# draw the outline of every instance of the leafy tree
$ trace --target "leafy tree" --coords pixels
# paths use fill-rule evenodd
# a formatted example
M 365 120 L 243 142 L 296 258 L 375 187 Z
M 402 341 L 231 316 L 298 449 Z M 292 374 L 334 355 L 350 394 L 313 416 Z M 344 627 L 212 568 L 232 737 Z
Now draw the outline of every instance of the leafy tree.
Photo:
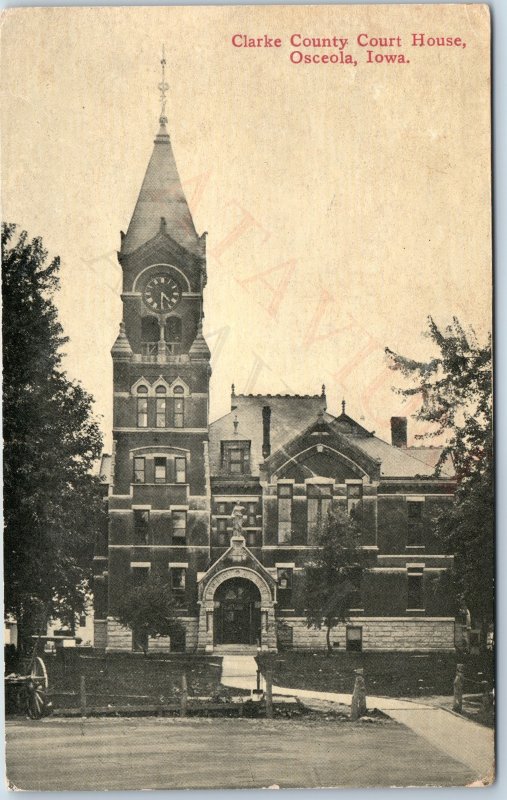
M 132 629 L 136 635 L 138 644 L 142 647 L 144 654 L 147 655 L 147 649 L 148 637 L 161 636 L 173 636 L 182 631 L 182 626 L 175 617 L 178 606 L 170 587 L 159 578 L 150 576 L 146 582 L 139 584 L 132 584 L 122 596 L 117 608 L 117 618 L 121 624 Z
M 73 623 L 74 615 L 83 609 L 91 567 L 94 543 L 105 512 L 98 481 L 91 474 L 92 465 L 101 452 L 102 442 L 98 424 L 92 415 L 92 400 L 79 383 L 69 380 L 62 368 L 62 347 L 66 342 L 53 299 L 59 287 L 59 258 L 49 262 L 40 237 L 29 241 L 26 231 L 16 237 L 16 225 L 5 223 L 2 227 L 3 369 L 4 502 L 5 609 L 17 618 L 22 642 L 51 615 Z
M 318 534 L 316 548 L 304 569 L 302 591 L 308 626 L 318 629 L 325 628 L 328 655 L 332 653 L 331 631 L 338 624 L 349 619 L 349 610 L 355 598 L 363 570 L 362 553 L 360 546 L 361 529 L 357 520 L 340 509 L 334 509 L 330 507 L 324 524 Z
M 470 610 L 474 624 L 482 627 L 485 641 L 487 629 L 494 617 L 494 483 L 491 338 L 481 344 L 472 329 L 465 330 L 456 317 L 442 332 L 430 316 L 428 336 L 436 346 L 437 354 L 427 362 L 420 362 L 399 355 L 386 348 L 389 364 L 413 384 L 407 388 L 397 388 L 405 396 L 420 395 L 421 406 L 415 418 L 430 424 L 429 430 L 418 438 L 427 439 L 444 436 L 446 440 L 435 473 L 440 474 L 444 463 L 451 457 L 456 470 L 457 486 L 453 506 L 436 520 L 436 532 L 451 553 L 455 554 L 455 584 L 460 602 Z

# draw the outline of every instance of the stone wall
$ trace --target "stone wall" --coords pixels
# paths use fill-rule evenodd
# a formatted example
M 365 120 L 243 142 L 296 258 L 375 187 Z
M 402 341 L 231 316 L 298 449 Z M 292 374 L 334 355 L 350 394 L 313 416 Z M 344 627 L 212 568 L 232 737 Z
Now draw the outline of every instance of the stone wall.
M 362 651 L 451 651 L 455 649 L 454 635 L 454 618 L 415 618 L 385 617 L 379 618 L 353 617 L 349 624 L 362 627 Z M 326 649 L 326 629 L 319 630 L 307 628 L 305 618 L 277 619 L 293 630 L 293 649 Z M 346 625 L 342 624 L 335 627 L 331 633 L 331 642 L 336 649 L 346 650 Z
M 107 652 L 132 652 L 132 631 L 128 628 L 121 626 L 118 621 L 112 618 L 108 618 L 107 623 Z M 197 647 L 197 635 L 198 621 L 196 617 L 180 617 L 178 619 L 186 629 L 186 652 L 194 652 Z M 157 652 L 162 653 L 170 651 L 170 637 L 150 637 L 148 648 L 148 652 Z M 96 647 L 101 646 L 106 648 L 106 641 L 101 645 L 94 644 Z

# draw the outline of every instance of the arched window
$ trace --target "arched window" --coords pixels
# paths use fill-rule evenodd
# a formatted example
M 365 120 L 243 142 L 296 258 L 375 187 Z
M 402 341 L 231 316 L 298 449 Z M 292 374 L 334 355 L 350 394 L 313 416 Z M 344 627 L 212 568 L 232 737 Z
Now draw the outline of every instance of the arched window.
M 160 332 L 158 320 L 154 317 L 150 316 L 142 317 L 141 324 L 141 338 L 143 343 L 154 342 L 158 342 L 160 338 Z
M 142 427 L 140 428 L 148 427 L 148 400 L 147 396 L 148 392 L 148 387 L 144 385 L 140 385 L 137 389 L 138 398 L 137 399 L 137 427 Z
M 156 408 L 156 427 L 160 428 L 162 427 L 166 427 L 166 411 L 167 407 L 166 394 L 166 386 L 160 385 L 155 388 L 156 398 L 155 402 Z
M 173 316 L 166 319 L 165 328 L 165 341 L 169 343 L 177 343 L 181 342 L 182 334 L 182 323 L 180 317 Z
M 178 385 L 173 388 L 173 393 L 175 396 L 173 402 L 173 426 L 177 428 L 184 428 L 184 399 L 183 397 L 184 391 L 183 387 Z

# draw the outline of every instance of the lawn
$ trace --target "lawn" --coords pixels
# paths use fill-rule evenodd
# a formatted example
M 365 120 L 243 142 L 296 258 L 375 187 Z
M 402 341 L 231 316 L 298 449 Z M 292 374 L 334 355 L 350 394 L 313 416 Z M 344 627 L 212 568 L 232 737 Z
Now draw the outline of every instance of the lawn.
M 367 692 L 372 695 L 399 697 L 422 697 L 426 695 L 451 695 L 453 691 L 453 682 L 456 672 L 456 663 L 465 663 L 465 693 L 479 692 L 481 676 L 477 674 L 482 671 L 491 686 L 494 672 L 493 658 L 490 653 L 484 660 L 479 657 L 465 656 L 454 653 L 447 654 L 437 653 L 370 652 L 356 653 L 347 652 L 333 653 L 328 657 L 325 652 L 307 652 L 287 651 L 279 654 L 273 678 L 276 684 L 288 687 L 347 693 L 352 693 L 355 678 L 354 669 L 363 667 Z
M 45 660 L 48 671 L 50 694 L 55 708 L 68 708 L 79 707 L 80 678 L 84 675 L 88 706 L 127 705 L 143 705 L 177 701 L 181 695 L 182 685 L 182 676 L 186 674 L 188 697 L 212 697 L 224 692 L 220 687 L 221 659 L 189 654 L 175 654 L 146 657 L 136 654 L 99 654 L 74 652 L 70 657 L 70 663 L 64 665 L 58 657 L 46 655 Z

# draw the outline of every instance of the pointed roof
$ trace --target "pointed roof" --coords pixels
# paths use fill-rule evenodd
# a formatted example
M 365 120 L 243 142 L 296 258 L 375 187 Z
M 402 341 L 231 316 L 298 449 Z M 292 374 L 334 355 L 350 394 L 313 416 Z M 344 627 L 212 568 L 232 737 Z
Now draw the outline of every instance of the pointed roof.
M 189 350 L 189 355 L 191 360 L 209 360 L 211 356 L 209 348 L 203 335 L 202 326 L 202 322 L 199 322 L 197 334 Z
M 191 253 L 200 257 L 203 253 L 203 244 L 196 232 L 192 218 L 181 184 L 166 124 L 166 117 L 160 117 L 160 130 L 154 141 L 154 149 L 148 165 L 137 202 L 126 234 L 122 241 L 121 254 L 131 253 L 150 240 L 163 230 L 178 244 Z
M 118 360 L 129 360 L 133 354 L 125 329 L 125 324 L 122 320 L 119 327 L 119 333 L 111 350 L 112 357 Z

